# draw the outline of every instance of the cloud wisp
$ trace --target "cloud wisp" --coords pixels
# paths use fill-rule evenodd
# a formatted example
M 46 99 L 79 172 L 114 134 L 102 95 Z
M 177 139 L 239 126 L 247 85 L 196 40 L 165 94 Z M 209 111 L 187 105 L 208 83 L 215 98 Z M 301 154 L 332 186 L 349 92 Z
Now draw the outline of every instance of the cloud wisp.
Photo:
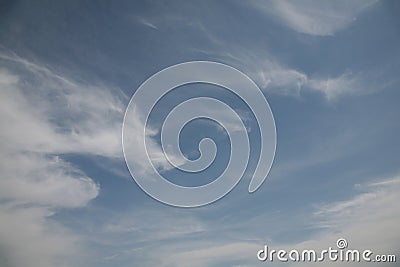
M 252 1 L 254 7 L 269 16 L 274 17 L 278 21 L 289 28 L 297 32 L 309 35 L 322 36 L 330 36 L 343 29 L 349 26 L 352 22 L 356 20 L 358 15 L 362 13 L 367 8 L 377 2 L 376 0 L 362 1 L 316 1 L 303 0 L 299 1 L 294 1 L 286 0 L 282 1 L 276 0 L 262 2 L 258 1 Z
M 61 264 L 71 264 L 83 254 L 79 251 L 81 237 L 51 218 L 59 208 L 77 208 L 84 207 L 100 193 L 100 186 L 80 169 L 64 160 L 62 155 L 71 154 L 98 155 L 111 158 L 121 158 L 120 133 L 124 100 L 122 94 L 118 95 L 104 87 L 80 84 L 53 72 L 48 68 L 21 58 L 14 54 L 1 52 L 0 59 L 8 62 L 7 68 L 0 68 L 0 122 L 2 126 L 0 146 L 0 161 L 1 177 L 0 181 L 1 211 L 0 229 L 1 247 L 5 252 L 4 261 L 10 266 L 65 266 Z

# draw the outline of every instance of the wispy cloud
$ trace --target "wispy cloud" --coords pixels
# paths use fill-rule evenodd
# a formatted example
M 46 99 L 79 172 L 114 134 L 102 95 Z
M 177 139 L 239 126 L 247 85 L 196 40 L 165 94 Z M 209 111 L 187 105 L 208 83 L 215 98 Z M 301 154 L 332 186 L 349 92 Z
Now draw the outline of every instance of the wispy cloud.
M 299 70 L 293 69 L 273 61 L 265 60 L 259 62 L 257 70 L 248 70 L 252 73 L 251 75 L 265 91 L 276 94 L 299 97 L 305 92 L 316 92 L 320 93 L 329 101 L 333 101 L 346 96 L 356 96 L 370 94 L 383 89 L 387 86 L 387 82 L 382 82 L 379 73 L 371 71 L 361 72 L 354 72 L 346 70 L 338 75 L 331 76 L 318 74 L 314 75 L 309 75 Z
M 8 69 L 2 69 L 3 88 L 2 92 L 2 123 L 9 123 L 7 129 L 2 132 L 4 145 L 12 144 L 11 150 L 24 150 L 33 152 L 54 153 L 85 153 L 113 157 L 121 157 L 120 132 L 124 107 L 125 97 L 122 93 L 117 91 L 113 92 L 105 87 L 80 84 L 61 76 L 42 66 L 14 56 L 0 54 L 0 58 L 14 63 L 15 71 Z
M 153 29 L 158 30 L 158 27 L 153 23 L 146 19 L 142 18 L 138 18 L 138 22 L 143 25 Z
M 378 79 L 371 79 L 371 75 L 364 73 L 355 74 L 349 71 L 347 71 L 335 77 L 320 78 L 310 79 L 307 84 L 308 87 L 313 90 L 318 91 L 323 93 L 327 100 L 333 100 L 338 98 L 342 96 L 351 95 L 360 95 L 369 94 L 382 89 L 386 88 L 386 83 L 379 83 Z M 377 75 L 372 74 L 373 77 Z
M 0 136 L 0 161 L 1 177 L 0 181 L 1 209 L 0 232 L 2 254 L 6 254 L 6 261 L 12 266 L 64 266 L 64 264 L 74 264 L 74 259 L 79 259 L 83 254 L 79 250 L 80 237 L 76 234 L 51 218 L 58 209 L 84 207 L 100 193 L 100 186 L 77 167 L 66 162 L 62 156 L 67 153 L 98 155 L 113 158 L 121 158 L 120 133 L 122 119 L 124 96 L 116 91 L 112 91 L 104 87 L 81 84 L 55 73 L 48 68 L 21 58 L 14 54 L 1 52 L 0 60 L 7 63 L 7 68 L 0 69 L 0 122 L 2 129 Z
M 335 34 L 336 32 L 345 28 L 358 18 L 357 16 L 370 6 L 377 2 L 376 0 L 363 1 L 359 0 L 355 1 L 314 1 L 304 0 L 298 1 L 282 0 L 273 1 L 252 1 L 254 7 L 269 16 L 275 17 L 276 19 L 286 26 L 298 32 L 311 35 L 326 36 Z
M 394 81 L 392 80 L 383 79 L 382 70 L 370 68 L 362 70 L 352 69 L 345 69 L 336 74 L 308 73 L 285 64 L 262 49 L 256 49 L 249 51 L 238 46 L 231 46 L 227 45 L 235 56 L 235 59 L 225 53 L 218 54 L 221 58 L 233 65 L 240 65 L 251 78 L 266 92 L 282 95 L 299 97 L 306 92 L 314 92 L 322 94 L 326 100 L 333 101 L 348 96 L 358 96 L 371 94 L 384 89 Z

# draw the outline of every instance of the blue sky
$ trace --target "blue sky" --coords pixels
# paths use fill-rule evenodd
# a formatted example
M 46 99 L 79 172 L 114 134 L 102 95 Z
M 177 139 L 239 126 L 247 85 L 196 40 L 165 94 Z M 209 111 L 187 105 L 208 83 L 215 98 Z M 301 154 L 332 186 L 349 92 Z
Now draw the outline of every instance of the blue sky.
M 6 267 L 37 266 L 262 266 L 255 253 L 266 244 L 276 248 L 326 248 L 334 245 L 338 238 L 345 237 L 353 248 L 368 248 L 375 252 L 400 255 L 399 209 L 400 171 L 399 77 L 400 65 L 400 5 L 395 1 L 301 1 L 141 1 L 6 1 L 0 5 L 0 149 L 0 265 Z M 227 195 L 211 205 L 190 209 L 175 208 L 156 201 L 144 193 L 131 178 L 122 153 L 121 135 L 124 112 L 133 93 L 150 76 L 168 66 L 192 60 L 209 60 L 231 65 L 251 77 L 264 93 L 274 114 L 278 140 L 274 164 L 265 183 L 253 195 L 246 192 L 257 160 L 259 134 L 254 117 L 246 105 L 234 96 L 215 86 L 189 85 L 177 89 L 162 100 L 152 114 L 152 128 L 157 129 L 169 110 L 184 100 L 198 96 L 212 96 L 232 106 L 240 115 L 248 129 L 253 154 L 243 180 Z M 197 145 L 203 136 L 213 137 L 219 149 L 215 164 L 205 171 L 191 177 L 176 170 L 168 170 L 165 178 L 187 185 L 207 184 L 223 170 L 229 154 L 229 143 L 224 132 L 214 123 L 200 119 L 186 126 L 180 139 L 183 152 L 194 158 L 198 156 Z M 159 145 L 157 130 L 152 141 Z

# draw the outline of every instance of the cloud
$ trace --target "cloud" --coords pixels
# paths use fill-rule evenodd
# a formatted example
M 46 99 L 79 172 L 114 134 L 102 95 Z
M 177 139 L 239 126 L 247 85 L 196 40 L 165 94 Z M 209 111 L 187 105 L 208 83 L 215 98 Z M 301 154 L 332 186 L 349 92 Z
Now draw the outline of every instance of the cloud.
M 34 93 L 39 91 L 33 84 L 23 80 L 21 74 L 13 74 L 2 68 L 0 75 L 2 88 L 1 92 L 0 121 L 3 130 L 0 135 L 1 157 L 1 170 L 0 191 L 2 199 L 27 203 L 66 207 L 73 207 L 84 206 L 90 200 L 97 196 L 99 188 L 92 180 L 79 170 L 62 160 L 55 154 L 91 152 L 91 147 L 82 146 L 87 134 L 83 134 L 81 140 L 72 131 L 60 130 L 63 126 L 64 113 L 59 112 L 58 108 L 63 109 L 61 105 L 50 105 L 43 93 L 41 97 L 35 99 Z M 93 150 L 94 154 L 104 154 L 104 151 Z M 41 86 L 47 82 L 41 77 Z M 60 98 L 63 94 L 53 95 Z M 25 88 L 32 92 L 24 92 Z M 47 90 L 43 86 L 40 90 Z M 49 89 L 46 93 L 53 93 Z M 51 77 L 48 82 L 52 82 Z M 72 128 L 76 125 L 71 124 Z
M 375 82 L 367 83 L 363 81 L 367 79 L 361 74 L 353 74 L 352 72 L 346 71 L 338 76 L 331 78 L 322 78 L 310 79 L 307 84 L 310 89 L 318 91 L 323 93 L 327 100 L 333 100 L 341 96 L 348 95 L 359 95 L 368 94 L 382 88 L 382 84 L 380 85 Z
M 135 172 L 142 176 L 153 176 L 156 170 L 161 172 L 173 169 L 174 167 L 167 159 L 161 146 L 156 142 L 156 137 L 159 133 L 159 130 L 152 127 L 147 124 L 146 129 L 145 141 L 146 143 L 147 153 L 136 153 L 136 147 L 143 145 L 142 135 L 137 133 L 143 132 L 146 118 L 143 114 L 134 107 L 129 111 L 132 112 L 129 120 L 125 120 L 124 125 L 124 134 L 129 133 L 129 138 L 125 138 L 124 143 L 124 151 L 129 160 L 141 167 L 135 170 Z M 182 162 L 181 158 L 177 155 L 169 154 L 169 158 L 174 160 L 179 166 Z M 146 163 L 151 161 L 152 165 Z
M 292 69 L 276 62 L 264 61 L 259 64 L 260 68 L 257 70 L 250 70 L 257 82 L 265 91 L 281 95 L 296 96 L 300 96 L 304 92 L 320 92 L 329 102 L 345 96 L 370 94 L 385 87 L 386 83 L 380 83 L 376 73 L 370 71 L 355 73 L 347 70 L 338 75 L 334 76 L 319 75 L 311 76 L 298 70 Z M 375 80 L 370 78 L 375 76 Z
M 158 27 L 153 23 L 148 20 L 141 17 L 138 17 L 137 20 L 139 23 L 143 25 L 153 29 L 158 30 Z
M 75 266 L 83 256 L 81 251 L 82 247 L 78 236 L 50 218 L 55 213 L 51 209 L 41 206 L 36 206 L 26 207 L 13 204 L 0 204 L 0 212 L 1 216 L 0 225 L 0 260 L 1 266 L 7 267 L 28 266 L 39 266 L 43 267 L 62 266 Z
M 165 260 L 162 266 L 187 266 L 187 262 L 192 262 L 191 266 L 197 267 L 206 266 L 224 266 L 224 264 L 229 264 L 235 262 L 242 261 L 246 263 L 252 262 L 255 263 L 255 261 L 250 259 L 252 258 L 252 255 L 255 260 L 255 253 L 259 249 L 257 245 L 253 243 L 249 242 L 235 242 L 235 243 L 220 245 L 214 245 L 210 244 L 199 249 L 195 249 L 191 251 L 180 252 L 172 254 Z
M 280 94 L 287 95 L 294 95 L 299 96 L 304 86 L 308 83 L 309 79 L 307 75 L 299 71 L 285 67 L 278 63 L 270 61 L 264 61 L 260 63 L 260 69 L 256 71 L 252 71 L 254 76 L 258 81 L 261 87 L 265 90 L 269 90 Z
M 1 52 L 0 60 L 6 62 L 0 70 L 0 123 L 2 130 L 0 134 L 0 240 L 0 263 L 11 266 L 71 266 L 82 265 L 75 262 L 83 258 L 85 249 L 81 247 L 82 238 L 53 218 L 60 208 L 77 208 L 84 207 L 100 193 L 100 186 L 80 169 L 64 160 L 63 155 L 67 154 L 96 155 L 116 159 L 122 159 L 120 136 L 125 97 L 121 92 L 103 86 L 78 83 L 54 72 L 48 68 L 21 58 L 14 54 Z
M 202 222 L 196 219 L 192 216 L 188 216 L 183 218 L 179 218 L 180 211 L 168 211 L 161 209 L 156 211 L 140 209 L 141 210 L 133 210 L 124 214 L 113 214 L 109 219 L 104 221 L 104 225 L 100 227 L 103 232 L 107 234 L 123 233 L 124 234 L 130 233 L 134 234 L 134 242 L 146 242 L 151 241 L 151 242 L 178 238 L 184 236 L 205 231 L 206 229 Z M 147 220 L 152 221 L 154 223 L 148 224 Z M 143 218 L 148 219 L 143 221 Z M 147 233 L 153 233 L 150 235 Z
M 125 96 L 116 90 L 112 91 L 104 87 L 78 84 L 54 73 L 48 69 L 15 56 L 11 57 L 0 54 L 1 59 L 10 60 L 16 69 L 15 74 L 6 69 L 0 70 L 2 81 L 1 97 L 2 101 L 1 109 L 2 111 L 1 122 L 9 126 L 2 133 L 2 145 L 13 151 L 29 151 L 41 153 L 83 153 L 113 157 L 122 157 L 120 141 L 120 137 Z
M 265 2 L 255 1 L 252 2 L 254 7 L 268 15 L 274 17 L 284 25 L 298 32 L 310 35 L 325 36 L 333 35 L 338 31 L 343 29 L 350 25 L 366 8 L 377 2 L 376 0 L 362 1 L 363 0 L 349 1 L 342 0 L 338 1 L 316 1 L 304 0 L 298 1 L 282 0 L 273 0 Z
M 314 217 L 315 221 L 314 225 L 322 229 L 322 232 L 311 239 L 297 244 L 286 245 L 285 248 L 309 249 L 322 250 L 330 246 L 334 247 L 338 238 L 346 238 L 350 248 L 362 251 L 366 249 L 371 249 L 375 254 L 395 254 L 399 257 L 398 252 L 400 235 L 397 229 L 400 221 L 400 217 L 397 204 L 400 200 L 398 192 L 400 188 L 400 177 L 395 177 L 391 179 L 385 179 L 356 186 L 361 192 L 348 200 L 340 201 L 330 204 L 318 205 Z M 359 264 L 349 264 L 349 266 L 359 266 Z M 331 264 L 337 266 L 337 264 L 331 263 L 326 263 L 326 265 Z M 298 263 L 293 266 L 299 266 Z
M 80 171 L 67 163 L 56 156 L 46 156 L 26 153 L 13 155 L 11 159 L 2 155 L 0 159 L 0 163 L 2 178 L 0 181 L 0 194 L 2 199 L 11 200 L 26 203 L 54 206 L 55 207 L 81 207 L 86 205 L 90 200 L 95 198 L 99 192 L 99 185 Z
M 146 266 L 160 266 L 167 254 L 170 250 L 179 251 L 180 243 L 185 244 L 187 239 L 192 240 L 198 235 L 207 233 L 206 226 L 192 214 L 187 210 L 190 214 L 183 215 L 181 209 L 166 209 L 163 204 L 161 208 L 151 207 L 135 207 L 123 213 L 107 209 L 101 211 L 104 220 L 98 221 L 99 220 L 81 224 L 85 227 L 90 226 L 83 232 L 91 232 L 90 238 L 96 245 L 100 245 L 96 253 L 96 257 L 102 258 L 107 261 L 107 265 L 118 266 L 132 266 L 132 264 Z M 91 221 L 93 218 L 87 218 Z
M 356 70 L 346 69 L 336 74 L 307 73 L 299 69 L 286 65 L 269 53 L 263 48 L 248 50 L 238 46 L 234 46 L 227 44 L 223 44 L 225 51 L 220 51 L 208 52 L 211 56 L 219 57 L 232 66 L 241 66 L 237 68 L 242 70 L 252 78 L 263 91 L 281 95 L 299 97 L 306 92 L 313 92 L 322 94 L 327 101 L 333 101 L 346 96 L 356 96 L 370 94 L 387 87 L 392 81 L 383 80 L 382 71 L 374 69 L 360 70 Z M 230 56 L 234 53 L 235 57 Z

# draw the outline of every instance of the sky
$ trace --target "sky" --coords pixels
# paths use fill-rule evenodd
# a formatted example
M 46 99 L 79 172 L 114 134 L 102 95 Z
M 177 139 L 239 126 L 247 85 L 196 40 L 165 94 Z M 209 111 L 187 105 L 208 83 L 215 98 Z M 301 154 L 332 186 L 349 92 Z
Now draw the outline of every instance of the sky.
M 310 1 L 89 1 L 6 1 L 0 4 L 0 267 L 97 266 L 304 266 L 300 263 L 259 262 L 256 253 L 266 245 L 275 249 L 325 249 L 336 244 L 336 239 L 345 238 L 350 248 L 369 249 L 375 253 L 400 255 L 400 193 L 400 104 L 400 3 L 394 0 Z M 217 86 L 200 84 L 185 85 L 172 91 L 157 103 L 149 118 L 150 144 L 160 153 L 160 128 L 168 113 L 181 102 L 193 97 L 210 96 L 230 105 L 239 115 L 246 127 L 251 147 L 250 160 L 243 177 L 236 187 L 223 198 L 211 204 L 195 208 L 179 208 L 160 203 L 143 192 L 132 178 L 124 159 L 121 136 L 124 115 L 130 99 L 141 84 L 158 71 L 175 64 L 197 60 L 218 62 L 232 66 L 250 77 L 262 91 L 270 106 L 275 120 L 277 143 L 275 158 L 267 179 L 256 192 L 249 194 L 248 187 L 260 153 L 260 132 L 252 110 L 236 96 Z M 229 160 L 229 139 L 225 130 L 211 120 L 201 119 L 188 123 L 182 130 L 179 141 L 183 154 L 192 160 L 199 157 L 198 144 L 204 137 L 213 138 L 219 150 L 212 165 L 202 172 L 189 174 L 166 166 L 163 171 L 164 178 L 181 185 L 196 186 L 210 183 L 223 171 Z M 138 153 L 134 155 L 139 163 L 146 156 Z M 373 266 L 398 266 L 388 262 Z M 325 265 L 342 266 L 328 261 Z M 346 266 L 361 266 L 347 262 Z

